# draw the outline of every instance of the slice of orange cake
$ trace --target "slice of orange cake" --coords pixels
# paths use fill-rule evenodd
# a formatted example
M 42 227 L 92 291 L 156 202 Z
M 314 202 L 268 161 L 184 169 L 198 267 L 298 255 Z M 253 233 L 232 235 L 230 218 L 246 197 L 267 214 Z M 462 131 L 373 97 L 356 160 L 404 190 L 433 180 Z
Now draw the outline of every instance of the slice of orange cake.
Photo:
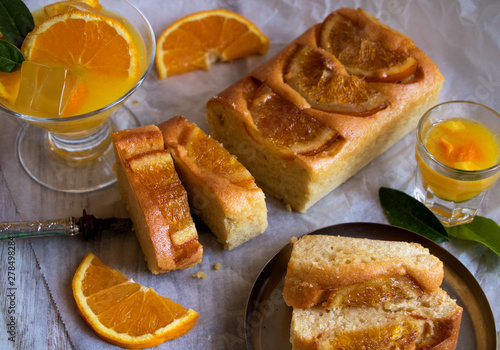
M 155 274 L 191 267 L 201 261 L 203 249 L 198 240 L 198 235 L 190 211 L 186 192 L 180 181 L 175 169 L 173 161 L 169 151 L 165 149 L 161 132 L 156 126 L 150 125 L 132 129 L 114 132 L 113 139 L 116 160 L 115 169 L 121 194 L 134 225 L 135 232 L 145 256 L 149 269 Z
M 226 249 L 232 249 L 264 232 L 267 227 L 267 210 L 264 193 L 255 183 L 254 178 L 246 168 L 217 141 L 209 136 L 194 124 L 188 122 L 183 116 L 177 116 L 159 125 L 166 146 L 172 154 L 178 172 L 182 182 L 186 188 L 192 209 L 203 220 Z

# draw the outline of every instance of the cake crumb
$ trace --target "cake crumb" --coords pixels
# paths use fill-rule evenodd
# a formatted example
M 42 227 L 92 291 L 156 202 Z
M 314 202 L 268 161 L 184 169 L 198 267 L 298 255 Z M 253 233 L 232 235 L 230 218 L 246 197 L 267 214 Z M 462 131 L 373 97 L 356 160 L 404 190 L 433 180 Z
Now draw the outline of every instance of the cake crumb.
M 203 272 L 198 272 L 192 275 L 192 276 L 199 279 L 204 279 L 206 278 L 206 274 Z
M 216 263 L 213 267 L 214 270 L 219 270 L 221 266 L 221 264 L 220 263 Z

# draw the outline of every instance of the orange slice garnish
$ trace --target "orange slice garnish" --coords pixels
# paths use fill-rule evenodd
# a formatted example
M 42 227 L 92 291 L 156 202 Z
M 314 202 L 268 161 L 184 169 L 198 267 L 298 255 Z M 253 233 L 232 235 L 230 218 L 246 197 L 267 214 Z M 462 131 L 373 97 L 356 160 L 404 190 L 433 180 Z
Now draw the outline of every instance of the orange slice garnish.
M 334 12 L 326 18 L 322 25 L 321 34 L 321 47 L 335 56 L 345 67 L 349 73 L 362 77 L 369 81 L 373 81 L 394 82 L 401 81 L 413 75 L 418 65 L 416 60 L 403 50 L 395 50 L 384 46 L 381 40 L 375 40 L 370 37 L 376 35 L 372 32 L 366 33 L 362 26 L 358 25 L 347 18 L 338 13 Z
M 120 271 L 111 268 L 104 264 L 93 253 L 88 253 L 79 266 L 72 280 L 73 294 L 79 311 L 84 319 L 96 333 L 100 337 L 106 341 L 125 348 L 136 349 L 156 346 L 166 341 L 180 337 L 190 330 L 196 322 L 199 316 L 194 310 L 186 308 L 156 293 L 154 289 L 145 287 L 124 276 Z
M 216 9 L 192 14 L 178 20 L 165 29 L 158 39 L 156 53 L 156 66 L 158 75 L 160 79 L 176 74 L 180 74 L 199 69 L 209 70 L 212 63 L 218 60 L 223 61 L 231 61 L 254 54 L 263 54 L 267 52 L 269 45 L 269 40 L 252 22 L 240 15 L 224 9 Z
M 371 87 L 363 79 L 348 74 L 339 62 L 329 55 L 308 46 L 301 46 L 291 60 L 285 72 L 285 82 L 302 95 L 313 108 L 330 112 L 360 116 L 367 116 L 387 107 L 387 98 Z
M 37 26 L 26 38 L 22 46 L 22 50 L 27 60 L 51 66 L 69 68 L 79 75 L 90 71 L 107 76 L 136 77 L 139 73 L 138 50 L 130 34 L 122 24 L 115 19 L 94 13 L 73 10 L 49 18 Z

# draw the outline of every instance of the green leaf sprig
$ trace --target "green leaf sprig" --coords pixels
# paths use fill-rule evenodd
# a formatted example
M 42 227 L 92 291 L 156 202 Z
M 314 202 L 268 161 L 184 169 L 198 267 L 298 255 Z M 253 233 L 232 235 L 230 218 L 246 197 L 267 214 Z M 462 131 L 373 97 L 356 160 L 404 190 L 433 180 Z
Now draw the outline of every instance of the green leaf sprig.
M 32 14 L 22 0 L 0 0 L 0 32 L 6 40 L 0 40 L 0 71 L 5 72 L 11 72 L 19 68 L 21 64 L 25 59 L 21 51 L 19 50 L 27 34 L 34 29 L 34 20 Z
M 441 243 L 453 238 L 478 242 L 484 244 L 497 254 L 500 255 L 500 226 L 492 220 L 481 216 L 476 216 L 471 223 L 459 225 L 451 227 L 445 227 L 437 218 L 433 212 L 422 203 L 411 196 L 401 191 L 384 187 L 379 188 L 379 200 L 389 220 L 393 225 L 407 229 L 420 234 L 438 243 Z

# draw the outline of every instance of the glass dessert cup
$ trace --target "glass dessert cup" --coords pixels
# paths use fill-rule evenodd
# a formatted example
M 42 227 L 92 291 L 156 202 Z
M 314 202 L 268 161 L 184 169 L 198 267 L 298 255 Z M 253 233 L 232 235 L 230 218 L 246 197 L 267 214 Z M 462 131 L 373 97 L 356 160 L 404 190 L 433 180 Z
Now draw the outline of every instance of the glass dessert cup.
M 497 140 L 500 140 L 500 115 L 491 109 L 480 104 L 466 101 L 453 101 L 440 104 L 432 108 L 423 115 L 417 127 L 416 154 L 417 167 L 415 184 L 414 197 L 426 205 L 440 220 L 447 227 L 468 223 L 473 220 L 488 190 L 500 178 L 500 163 L 497 158 L 495 164 L 486 168 L 475 170 L 466 170 L 448 165 L 440 161 L 436 157 L 425 145 L 425 138 L 430 129 L 437 124 L 459 118 L 469 119 L 480 123 L 488 128 Z M 470 128 L 466 131 L 471 133 Z
M 123 104 L 143 83 L 152 67 L 155 54 L 155 37 L 152 27 L 142 13 L 126 0 L 100 0 L 100 4 L 106 9 L 127 21 L 135 30 L 139 40 L 144 47 L 140 52 L 141 58 L 140 72 L 135 83 L 125 94 L 103 107 L 87 113 L 73 116 L 48 118 L 34 116 L 16 112 L 0 104 L 0 111 L 26 122 L 18 133 L 16 141 L 17 155 L 24 169 L 35 181 L 53 190 L 76 193 L 87 192 L 103 188 L 115 182 L 116 178 L 113 168 L 114 160 L 111 138 L 112 131 L 138 127 L 140 123 L 130 110 Z M 56 1 L 53 0 L 24 0 L 31 12 L 37 10 Z

